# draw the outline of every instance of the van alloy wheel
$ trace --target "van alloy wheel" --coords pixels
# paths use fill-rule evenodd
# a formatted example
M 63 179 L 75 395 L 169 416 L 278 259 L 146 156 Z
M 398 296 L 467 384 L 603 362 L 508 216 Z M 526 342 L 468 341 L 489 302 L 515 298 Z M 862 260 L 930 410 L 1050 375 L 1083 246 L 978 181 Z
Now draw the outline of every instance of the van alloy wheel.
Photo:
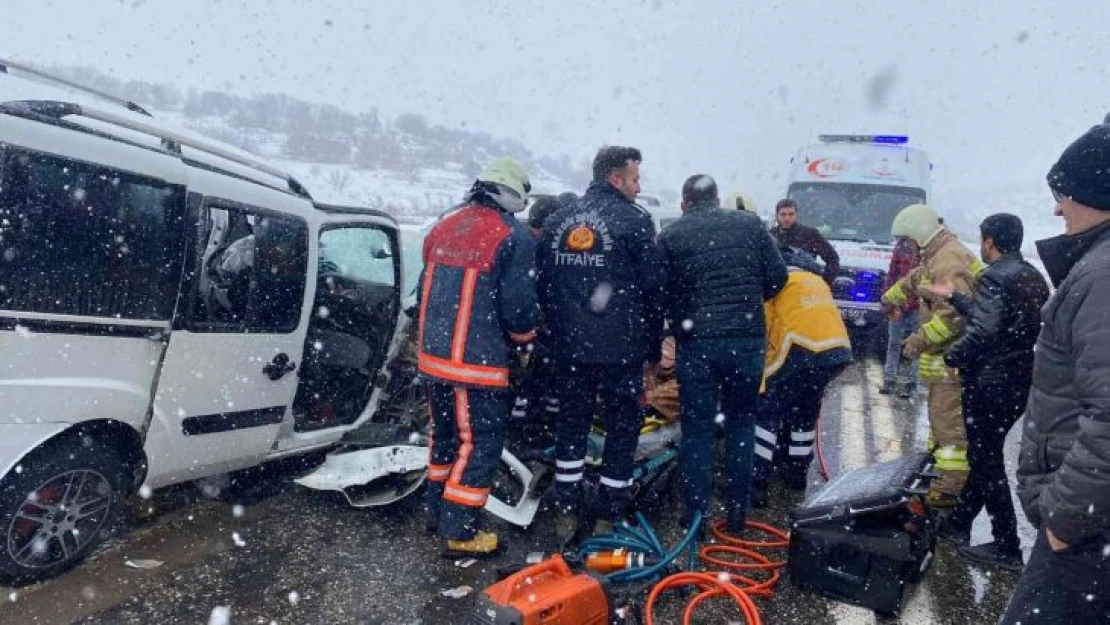
M 111 483 L 105 476 L 93 470 L 84 469 L 67 471 L 44 482 L 26 497 L 13 518 L 7 533 L 8 555 L 14 563 L 30 569 L 52 567 L 78 557 L 86 551 L 90 544 L 99 540 L 99 535 L 110 515 L 116 495 Z

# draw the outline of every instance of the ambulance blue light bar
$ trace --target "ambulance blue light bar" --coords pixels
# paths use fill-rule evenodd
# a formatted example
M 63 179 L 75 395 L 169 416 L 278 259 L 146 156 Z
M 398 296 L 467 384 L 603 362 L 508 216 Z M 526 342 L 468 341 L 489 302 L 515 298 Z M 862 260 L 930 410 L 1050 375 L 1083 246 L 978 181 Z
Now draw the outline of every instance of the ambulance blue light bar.
M 902 135 L 819 135 L 818 139 L 823 143 L 868 143 L 890 145 L 904 145 L 908 144 L 909 140 L 908 136 Z

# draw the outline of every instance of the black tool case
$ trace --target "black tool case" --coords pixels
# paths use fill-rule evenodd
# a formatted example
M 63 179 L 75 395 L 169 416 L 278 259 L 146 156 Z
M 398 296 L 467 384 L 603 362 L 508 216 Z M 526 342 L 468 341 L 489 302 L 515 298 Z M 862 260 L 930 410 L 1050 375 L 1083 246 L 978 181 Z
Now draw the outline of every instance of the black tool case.
M 936 515 L 926 507 L 925 496 L 933 478 L 931 459 L 927 454 L 922 453 L 840 474 L 792 513 L 788 568 L 791 580 L 798 586 L 825 594 L 836 599 L 869 608 L 882 615 L 897 615 L 902 608 L 906 587 L 921 580 L 932 560 L 936 541 Z

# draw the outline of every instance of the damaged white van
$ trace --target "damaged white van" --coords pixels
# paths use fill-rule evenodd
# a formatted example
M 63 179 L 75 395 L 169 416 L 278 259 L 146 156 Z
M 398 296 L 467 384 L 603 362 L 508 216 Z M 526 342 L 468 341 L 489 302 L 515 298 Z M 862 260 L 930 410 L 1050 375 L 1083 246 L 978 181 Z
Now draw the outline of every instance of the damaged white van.
M 19 582 L 49 577 L 75 564 L 101 541 L 122 498 L 142 485 L 155 488 L 253 466 L 268 460 L 327 447 L 371 417 L 386 381 L 385 364 L 399 346 L 402 271 L 398 224 L 387 214 L 365 209 L 318 205 L 295 179 L 238 150 L 159 123 L 136 105 L 44 86 L 15 76 L 36 72 L 0 61 L 0 581 Z

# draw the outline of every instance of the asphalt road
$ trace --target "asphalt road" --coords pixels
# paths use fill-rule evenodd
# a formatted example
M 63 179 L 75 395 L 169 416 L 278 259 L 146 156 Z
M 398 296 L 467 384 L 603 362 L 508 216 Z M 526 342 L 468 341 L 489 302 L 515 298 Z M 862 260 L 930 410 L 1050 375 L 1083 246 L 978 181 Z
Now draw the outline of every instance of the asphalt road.
M 305 490 L 290 481 L 320 461 L 320 456 L 274 464 L 240 477 L 216 499 L 205 499 L 191 484 L 158 492 L 150 499 L 131 501 L 115 538 L 79 567 L 58 579 L 19 589 L 0 588 L 0 623 L 37 624 L 301 624 L 340 623 L 446 625 L 464 623 L 475 594 L 454 600 L 440 592 L 466 585 L 479 591 L 496 579 L 497 568 L 522 561 L 527 553 L 550 546 L 554 531 L 540 520 L 529 532 L 494 523 L 508 543 L 506 553 L 496 560 L 464 568 L 439 556 L 440 543 L 424 534 L 416 498 L 383 509 L 351 509 L 339 495 Z M 912 589 L 900 619 L 878 620 L 873 613 L 797 589 L 786 577 L 772 598 L 758 600 L 764 623 L 859 624 L 869 623 L 952 624 L 997 622 L 1017 578 L 1014 574 L 988 571 L 960 560 L 951 546 L 941 545 L 926 579 Z M 878 363 L 869 361 L 848 369 L 827 393 L 819 432 L 832 474 L 899 456 L 924 444 L 924 398 L 906 401 L 877 394 L 881 373 Z M 675 543 L 681 535 L 678 492 L 650 515 L 666 545 Z M 782 526 L 800 497 L 775 488 L 772 507 L 754 518 Z M 717 601 L 698 611 L 697 623 L 742 622 L 732 606 Z M 682 601 L 677 596 L 661 605 L 656 622 L 678 623 Z M 990 539 L 982 516 L 973 531 L 977 542 Z M 1008 443 L 1008 461 L 1012 463 L 1020 427 L 1016 427 Z M 128 560 L 158 561 L 156 568 L 131 568 Z M 810 493 L 823 482 L 812 470 Z M 1023 538 L 1029 548 L 1033 532 L 1024 525 Z

